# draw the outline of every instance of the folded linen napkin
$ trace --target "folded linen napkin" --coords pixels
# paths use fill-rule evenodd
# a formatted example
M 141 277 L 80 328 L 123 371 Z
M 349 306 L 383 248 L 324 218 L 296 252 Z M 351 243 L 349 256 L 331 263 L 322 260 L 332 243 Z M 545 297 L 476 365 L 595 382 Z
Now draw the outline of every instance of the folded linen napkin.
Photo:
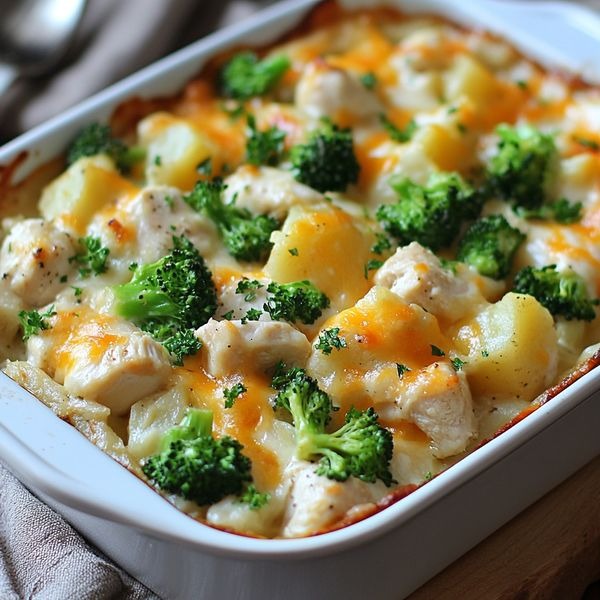
M 164 55 L 177 49 L 224 25 L 241 20 L 252 12 L 273 2 L 272 0 L 148 0 L 88 0 L 86 11 L 70 50 L 58 72 L 43 78 L 18 80 L 0 99 L 0 144 L 57 114 L 76 103 Z
M 61 70 L 46 79 L 17 81 L 4 97 L 0 98 L 0 141 L 5 141 L 47 119 L 165 54 L 179 48 L 221 26 L 240 20 L 273 0 L 242 1 L 190 0 L 88 0 L 88 6 L 71 51 Z M 33 599 L 38 600 L 143 600 L 159 598 L 92 547 L 63 519 L 28 491 L 0 463 L 0 599 L 5 600 Z

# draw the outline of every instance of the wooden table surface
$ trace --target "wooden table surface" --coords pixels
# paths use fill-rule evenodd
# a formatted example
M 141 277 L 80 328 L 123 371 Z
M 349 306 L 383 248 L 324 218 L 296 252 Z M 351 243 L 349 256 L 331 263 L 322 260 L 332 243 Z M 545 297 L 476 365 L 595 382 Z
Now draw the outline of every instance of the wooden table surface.
M 600 579 L 600 456 L 575 474 L 451 565 L 410 596 L 407 600 L 491 600 L 495 599 L 518 600 L 580 600 L 590 584 Z M 595 587 L 586 594 L 586 600 L 600 600 L 600 588 Z

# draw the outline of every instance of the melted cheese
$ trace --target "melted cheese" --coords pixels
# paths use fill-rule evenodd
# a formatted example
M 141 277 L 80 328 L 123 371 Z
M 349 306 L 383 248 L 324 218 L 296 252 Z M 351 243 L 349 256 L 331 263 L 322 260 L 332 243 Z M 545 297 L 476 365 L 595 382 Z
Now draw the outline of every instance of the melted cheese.
M 38 183 L 6 194 L 26 207 L 37 205 L 44 222 L 5 220 L 6 236 L 0 252 L 0 295 L 7 300 L 0 314 L 2 356 L 27 359 L 28 367 L 8 367 L 52 407 L 78 396 L 96 412 L 77 413 L 96 443 L 109 438 L 120 459 L 141 475 L 142 461 L 159 450 L 161 437 L 193 407 L 212 410 L 214 437 L 232 436 L 243 445 L 257 490 L 271 494 L 267 505 L 256 511 L 232 495 L 207 508 L 168 498 L 211 523 L 269 537 L 307 535 L 359 510 L 356 505 L 381 499 L 390 491 L 382 482 L 333 482 L 316 474 L 314 465 L 296 456 L 295 428 L 283 409 L 274 410 L 273 369 L 280 360 L 305 369 L 336 406 L 329 428 L 341 426 L 348 410 L 374 408 L 394 440 L 391 474 L 400 484 L 419 483 L 448 466 L 514 416 L 575 363 L 585 346 L 600 340 L 600 324 L 556 320 L 534 297 L 508 293 L 517 268 L 556 264 L 559 270 L 572 269 L 584 279 L 591 296 L 600 296 L 600 243 L 599 106 L 597 92 L 546 72 L 500 40 L 432 18 L 410 19 L 385 8 L 346 13 L 330 1 L 318 8 L 296 34 L 267 50 L 267 56 L 287 55 L 291 66 L 269 93 L 243 101 L 221 98 L 215 72 L 220 59 L 158 111 L 140 118 L 130 143 L 146 148 L 146 158 L 124 176 L 108 156 L 83 157 L 51 181 L 37 198 Z M 465 265 L 450 267 L 417 244 L 405 245 L 398 253 L 415 252 L 422 258 L 400 261 L 396 248 L 380 248 L 383 232 L 375 214 L 378 207 L 399 200 L 390 178 L 408 178 L 423 186 L 434 172 L 457 172 L 477 185 L 498 145 L 494 129 L 500 123 L 528 123 L 554 135 L 559 155 L 548 190 L 554 200 L 563 197 L 582 204 L 582 220 L 570 225 L 521 218 L 500 198 L 487 203 L 483 214 L 501 213 L 526 235 L 509 278 L 494 282 Z M 131 263 L 151 263 L 170 252 L 173 236 L 185 235 L 204 257 L 212 273 L 219 304 L 212 318 L 195 332 L 204 347 L 177 367 L 161 345 L 135 325 L 116 316 L 111 286 L 129 281 Z M 344 190 L 325 194 L 297 181 L 289 150 L 308 139 L 324 116 L 350 129 L 360 170 L 358 181 Z M 266 259 L 248 264 L 231 257 L 218 226 L 185 201 L 198 179 L 225 178 L 224 200 L 253 215 L 267 215 L 277 223 Z M 285 283 L 307 279 L 328 297 L 329 305 L 313 323 L 274 323 L 265 307 L 269 282 Z M 261 134 L 273 126 L 284 132 L 283 153 L 274 165 L 247 164 L 248 114 Z M 77 272 L 78 238 L 95 237 L 109 250 L 107 273 L 83 279 Z M 42 306 L 44 326 L 23 345 L 17 335 L 19 312 Z M 223 391 L 241 383 L 246 390 L 227 408 Z M 255 295 L 236 292 L 242 280 L 257 280 L 261 287 Z M 323 340 L 337 331 L 339 345 L 328 349 Z M 444 259 L 456 258 L 456 243 L 442 251 Z M 28 228 L 45 233 L 21 240 Z M 210 162 L 211 173 L 198 172 Z M 3 217 L 15 213 L 3 206 Z

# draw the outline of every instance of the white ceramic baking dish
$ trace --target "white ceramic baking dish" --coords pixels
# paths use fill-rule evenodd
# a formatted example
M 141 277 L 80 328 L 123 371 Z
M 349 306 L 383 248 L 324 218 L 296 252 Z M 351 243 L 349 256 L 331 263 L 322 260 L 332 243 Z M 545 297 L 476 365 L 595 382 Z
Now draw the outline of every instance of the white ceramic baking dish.
M 94 544 L 164 598 L 241 599 L 402 598 L 584 464 L 600 453 L 600 369 L 595 369 L 519 423 L 407 497 L 376 514 L 349 527 L 311 538 L 292 540 L 260 540 L 222 532 L 191 520 L 102 452 L 23 389 L 4 376 L 0 376 L 0 458 L 30 489 L 62 514 Z M 84 123 L 106 117 L 120 102 L 132 96 L 168 95 L 178 90 L 214 54 L 232 46 L 270 42 L 297 23 L 317 0 L 288 0 L 240 24 L 217 33 L 136 74 L 0 149 L 0 164 L 7 164 L 23 151 L 29 152 L 16 177 L 21 177 L 59 152 Z M 487 27 L 500 33 L 534 57 L 545 62 L 574 70 L 600 82 L 600 19 L 590 11 L 573 4 L 536 2 L 437 0 L 391 0 L 387 3 L 408 11 L 441 14 L 462 23 Z M 347 0 L 349 6 L 373 6 L 370 0 Z

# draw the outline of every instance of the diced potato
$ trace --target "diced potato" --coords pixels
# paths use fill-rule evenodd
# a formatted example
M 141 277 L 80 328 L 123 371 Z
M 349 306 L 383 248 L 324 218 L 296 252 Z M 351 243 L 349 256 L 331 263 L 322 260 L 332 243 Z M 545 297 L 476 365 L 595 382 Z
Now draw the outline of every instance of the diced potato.
M 365 265 L 371 256 L 372 236 L 361 230 L 354 219 L 344 211 L 336 208 L 315 210 L 293 207 L 281 231 L 273 234 L 274 246 L 264 270 L 266 276 L 279 282 L 287 282 L 308 279 L 328 296 L 332 306 L 338 311 L 351 306 L 368 291 L 370 285 L 360 265 Z
M 425 155 L 431 159 L 442 171 L 459 171 L 463 172 L 473 164 L 476 138 L 461 132 L 455 123 L 443 124 L 433 123 L 419 129 L 414 141 L 421 146 Z
M 197 166 L 216 152 L 211 140 L 191 123 L 185 120 L 177 118 L 165 113 L 157 113 L 143 120 L 139 126 L 140 143 L 147 148 L 146 165 L 146 178 L 149 184 L 161 184 L 170 185 L 185 190 L 191 190 L 198 178 Z
M 44 189 L 39 204 L 40 213 L 45 219 L 50 220 L 60 218 L 64 223 L 66 227 L 79 233 L 83 233 L 93 215 L 107 203 L 133 193 L 138 190 L 132 184 L 119 175 L 112 160 L 103 154 L 98 156 L 81 158 L 70 166 L 67 170 Z
M 471 57 L 465 55 L 461 55 L 456 58 L 453 66 L 447 73 L 445 81 L 445 97 L 450 101 L 454 101 L 466 97 L 478 106 L 483 106 L 493 98 L 496 93 L 497 87 L 496 81 L 492 73 L 478 61 Z
M 465 369 L 471 389 L 475 397 L 479 395 L 506 397 L 514 396 L 530 401 L 551 384 L 556 374 L 558 357 L 557 336 L 552 316 L 533 296 L 507 293 L 501 301 L 485 309 L 473 319 L 457 329 L 454 340 L 458 350 L 465 355 Z

